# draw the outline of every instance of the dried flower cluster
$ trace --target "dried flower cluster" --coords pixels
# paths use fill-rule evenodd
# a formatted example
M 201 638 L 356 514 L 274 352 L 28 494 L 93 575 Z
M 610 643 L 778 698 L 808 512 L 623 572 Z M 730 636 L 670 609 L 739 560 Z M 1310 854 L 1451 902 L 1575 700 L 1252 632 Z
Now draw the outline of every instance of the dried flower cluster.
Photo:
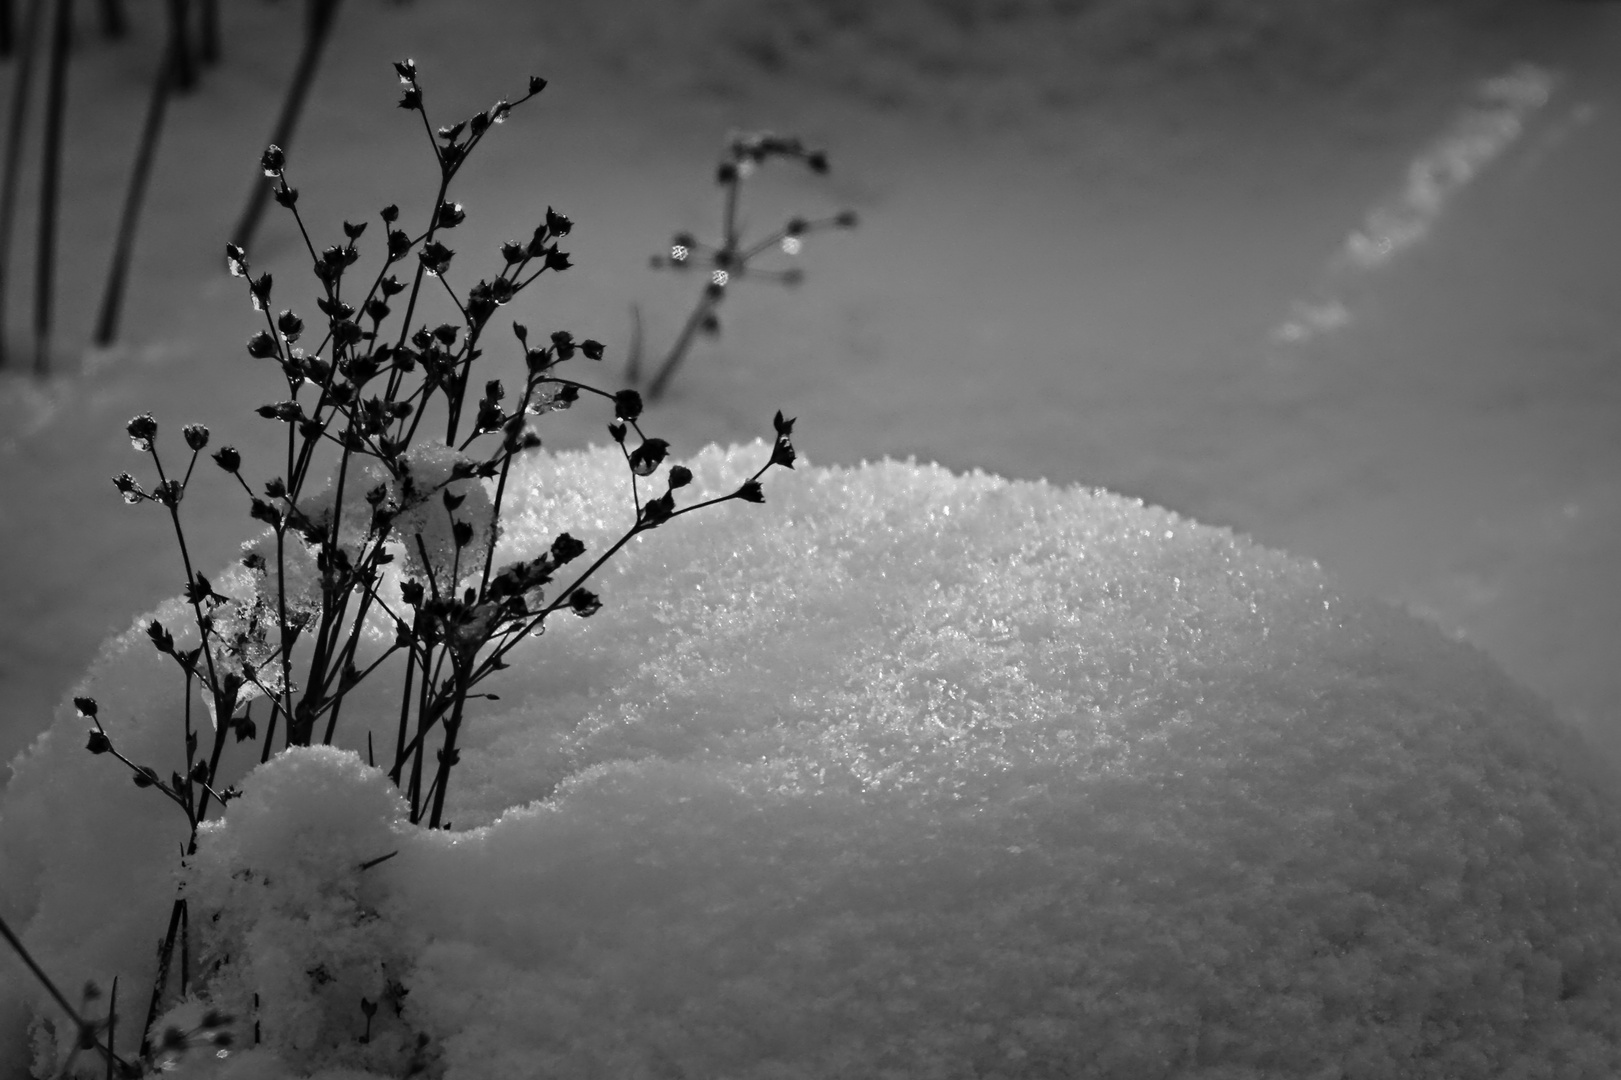
M 126 503 L 161 505 L 172 522 L 182 561 L 191 627 L 147 626 L 151 645 L 173 661 L 184 683 L 183 766 L 167 776 L 120 753 L 92 698 L 75 699 L 90 725 L 86 749 L 121 761 L 138 787 L 153 789 L 184 812 L 194 855 L 199 825 L 238 793 L 217 783 L 227 744 L 257 740 L 261 763 L 282 747 L 332 742 L 350 692 L 388 666 L 400 679 L 397 732 L 387 773 L 409 802 L 412 821 L 440 829 L 461 727 L 512 649 L 560 610 L 589 618 L 603 602 L 585 583 L 633 538 L 688 513 L 726 501 L 763 502 L 760 477 L 773 466 L 793 467 L 792 421 L 776 414 L 774 449 L 761 468 L 732 492 L 679 506 L 676 493 L 693 480 L 688 468 L 666 464 L 670 444 L 642 431 L 643 399 L 633 388 L 609 392 L 559 374 L 565 362 L 603 359 L 603 344 L 559 330 L 537 341 L 523 324 L 511 324 L 527 375 L 514 394 L 497 379 L 476 383 L 472 371 L 493 316 L 546 274 L 569 270 L 570 219 L 549 208 L 527 238 L 501 244 L 499 270 L 463 289 L 451 283 L 456 253 L 445 241 L 467 214 L 448 194 L 458 172 L 488 133 L 546 87 L 532 76 L 525 93 L 448 126 L 433 127 L 413 60 L 394 64 L 403 88 L 399 106 L 420 116 L 438 166 L 439 184 L 419 232 L 407 230 L 395 205 L 378 212 L 382 262 L 371 278 L 355 282 L 367 222 L 343 223 L 343 241 L 318 248 L 305 225 L 283 150 L 270 145 L 260 160 L 274 197 L 297 224 L 319 286 L 314 320 L 275 306 L 273 274 L 254 271 L 244 249 L 227 244 L 226 262 L 264 323 L 245 343 L 248 357 L 278 366 L 287 395 L 256 410 L 285 429 L 285 458 L 276 474 L 252 484 L 237 449 L 220 446 L 210 456 L 247 494 L 249 517 L 269 528 L 242 559 L 253 587 L 246 595 L 224 595 L 193 564 L 180 512 L 199 460 L 212 439 L 201 423 L 181 429 L 189 455 L 182 470 L 165 467 L 157 419 L 141 414 L 126 425 L 133 448 L 149 460 L 155 480 L 122 473 L 112 481 Z M 545 413 L 570 408 L 583 394 L 611 405 L 610 431 L 630 472 L 631 520 L 617 540 L 595 553 L 565 531 L 538 557 L 498 566 L 494 560 L 509 472 L 516 457 L 541 446 L 534 424 Z M 34 969 L 78 1027 L 81 1049 L 100 1051 L 110 1072 L 138 1076 L 194 1045 L 228 1051 L 227 1017 L 209 1016 L 197 1031 L 151 1034 L 178 956 L 180 997 L 188 993 L 188 910 L 183 894 L 173 903 L 138 1059 L 121 1058 L 113 1051 L 114 1008 L 100 1023 L 83 1017 Z M 391 643 L 367 646 L 364 629 L 393 625 Z M 435 325 L 422 317 L 433 296 L 454 316 Z M 210 708 L 212 724 L 195 723 L 191 703 L 200 697 Z M 642 487 L 662 468 L 666 471 L 661 494 Z M 1 923 L 7 941 L 33 966 L 20 941 Z M 376 1003 L 362 1000 L 368 1027 Z
M 680 333 L 648 385 L 648 396 L 655 400 L 661 397 L 698 333 L 718 334 L 720 326 L 717 310 L 734 281 L 749 277 L 795 287 L 803 281 L 803 272 L 797 266 L 782 270 L 761 270 L 749 264 L 774 247 L 789 255 L 798 255 L 808 233 L 829 228 L 853 229 L 859 220 L 852 209 L 819 219 L 793 217 L 778 229 L 752 244 L 743 242 L 739 214 L 742 183 L 773 158 L 797 159 L 818 176 L 828 173 L 826 151 L 809 149 L 798 139 L 765 131 L 732 134 L 715 176 L 724 193 L 722 238 L 718 244 L 703 243 L 687 231 L 674 234 L 667 252 L 650 259 L 654 269 L 701 270 L 707 275 L 704 286 Z M 639 346 L 633 346 L 627 365 L 627 378 L 634 383 L 640 380 Z

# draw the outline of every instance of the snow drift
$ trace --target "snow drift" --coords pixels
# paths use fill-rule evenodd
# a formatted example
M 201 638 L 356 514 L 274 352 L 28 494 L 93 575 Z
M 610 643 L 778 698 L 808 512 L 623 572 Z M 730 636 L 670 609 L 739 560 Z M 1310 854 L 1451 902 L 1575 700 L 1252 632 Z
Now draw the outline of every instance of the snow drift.
M 192 909 L 194 962 L 213 1001 L 238 1017 L 239 1050 L 185 1060 L 186 1072 L 246 1077 L 403 1075 L 414 1056 L 443 1077 L 1300 1077 L 1611 1076 L 1621 1069 L 1621 817 L 1577 738 L 1477 652 L 1388 607 L 1341 596 L 1314 566 L 1110 494 L 889 463 L 771 474 L 765 507 L 730 504 L 642 537 L 606 569 L 596 618 L 558 621 L 520 657 L 465 729 L 444 832 L 412 828 L 386 778 L 365 764 L 361 710 L 346 711 L 345 746 L 288 752 L 253 772 L 184 875 Z M 172 894 L 181 816 L 107 760 L 83 752 L 84 723 L 68 708 L 19 761 L 0 808 L 0 906 L 59 979 L 146 986 Z M 629 510 L 618 451 L 542 456 L 526 465 L 502 543 L 516 558 L 567 529 L 594 546 L 617 534 Z M 119 747 L 166 772 L 180 761 L 178 679 L 136 629 L 108 644 L 86 683 Z M 0 963 L 0 1060 L 20 1069 L 48 1007 L 14 962 Z M 727 490 L 764 457 L 760 445 L 699 454 L 694 489 Z M 393 746 L 391 702 L 381 695 L 369 713 L 377 746 Z M 361 998 L 377 1005 L 366 1044 Z

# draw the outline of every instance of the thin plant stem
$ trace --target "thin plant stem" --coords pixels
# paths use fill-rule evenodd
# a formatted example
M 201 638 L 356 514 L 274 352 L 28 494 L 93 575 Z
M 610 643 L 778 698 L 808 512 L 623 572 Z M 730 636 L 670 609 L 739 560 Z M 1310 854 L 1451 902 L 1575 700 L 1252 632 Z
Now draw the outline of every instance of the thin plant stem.
M 390 771 L 390 777 L 397 788 L 400 783 L 400 773 L 403 766 L 407 736 L 414 674 L 416 669 L 416 649 L 411 649 L 408 653 L 397 735 L 396 753 L 393 767 Z M 413 618 L 413 624 L 418 623 L 419 619 Z
M 119 976 L 115 974 L 111 985 L 107 1023 L 107 1045 L 110 1051 L 116 1051 L 116 1031 Z M 115 1057 L 113 1053 L 109 1053 L 106 1058 L 106 1080 L 112 1080 L 115 1075 Z
M 123 0 L 99 0 L 99 9 L 101 30 L 104 37 L 110 39 L 121 39 L 126 36 L 128 29 L 128 22 L 124 8 Z
M 190 0 L 167 0 L 169 40 L 173 55 L 173 88 L 182 93 L 188 93 L 196 88 L 198 81 L 196 62 L 191 44 L 189 21 Z
M 641 379 L 641 363 L 644 346 L 644 336 L 640 305 L 632 301 L 630 309 L 631 332 L 627 352 L 627 359 L 625 375 L 626 382 L 634 387 Z
M 219 21 L 218 0 L 199 0 L 198 57 L 203 65 L 212 66 L 221 59 L 221 41 Z
M 24 18 L 22 33 L 18 43 L 18 63 L 13 77 L 11 99 L 7 128 L 3 174 L 0 178 L 0 367 L 6 366 L 8 347 L 7 293 L 12 237 L 19 177 L 35 58 L 38 50 L 39 30 L 47 0 L 30 0 Z
M 104 347 L 112 344 L 117 334 L 139 217 L 167 110 L 167 104 L 177 80 L 178 53 L 176 32 L 171 29 L 158 65 L 125 198 L 95 335 L 95 344 Z
M 303 45 L 297 65 L 269 142 L 284 149 L 290 145 L 338 10 L 340 0 L 309 0 L 310 5 Z M 243 248 L 250 246 L 266 207 L 269 194 L 268 185 L 256 181 L 251 191 L 248 202 L 232 233 L 234 243 Z
M 142 1028 L 143 1036 L 139 1056 L 146 1060 L 151 1054 L 150 1031 L 159 1014 L 181 923 L 185 916 L 186 900 L 182 897 L 176 897 L 173 903 L 167 931 L 160 949 L 158 969 L 155 975 L 146 1021 Z
M 450 771 L 457 761 L 456 743 L 469 690 L 467 669 L 464 662 L 459 660 L 453 661 L 454 701 L 451 715 L 444 723 L 444 739 L 434 783 L 434 795 L 428 828 L 440 829 Z
M 706 284 L 704 293 L 688 318 L 665 360 L 648 388 L 648 396 L 655 401 L 660 398 L 678 367 L 690 349 L 693 339 L 707 317 L 720 302 L 722 295 Z
M 29 969 L 35 977 L 80 1030 L 86 1028 L 86 1023 L 77 1010 L 66 998 L 34 958 L 4 919 L 0 916 L 0 934 Z
M 213 651 L 209 645 L 202 608 L 202 598 L 192 600 L 193 611 L 199 631 L 202 655 L 208 666 L 209 689 L 215 694 L 216 716 L 225 709 L 219 695 L 220 683 L 214 662 Z M 180 520 L 178 500 L 167 506 L 182 558 L 188 590 L 195 583 L 196 577 Z M 161 480 L 166 480 L 155 443 L 149 452 Z M 229 717 L 220 718 L 219 723 L 224 723 Z M 189 706 L 190 695 L 188 687 L 187 701 Z
M 68 68 L 73 15 L 73 0 L 54 0 L 55 5 L 47 86 L 45 141 L 36 254 L 35 295 L 35 373 L 41 376 L 48 372 L 53 339 L 55 256 Z
M 0 937 L 6 941 L 40 983 L 74 1023 L 76 1032 L 82 1040 L 88 1034 L 91 1046 L 106 1057 L 110 1071 L 115 1063 L 126 1075 L 133 1075 L 130 1065 L 116 1055 L 112 1038 L 111 1017 L 110 1013 L 108 1040 L 104 1045 L 95 1035 L 95 1027 L 66 998 L 34 958 L 6 921 L 0 916 Z M 71 1055 L 69 1061 L 70 1066 L 74 1059 Z M 114 1003 L 116 1003 L 116 979 Z

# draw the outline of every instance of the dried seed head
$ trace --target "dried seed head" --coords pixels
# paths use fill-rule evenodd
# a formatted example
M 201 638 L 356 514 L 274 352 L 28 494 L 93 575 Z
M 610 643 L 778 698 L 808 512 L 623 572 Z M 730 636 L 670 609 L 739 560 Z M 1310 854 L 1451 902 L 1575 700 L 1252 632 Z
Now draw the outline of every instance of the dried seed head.
M 629 463 L 632 470 L 638 476 L 649 476 L 663 461 L 667 455 L 669 446 L 668 441 L 658 438 L 648 438 L 629 455 Z
M 297 341 L 303 331 L 304 325 L 303 320 L 292 311 L 288 309 L 284 309 L 277 318 L 277 328 L 289 344 Z
M 443 202 L 438 207 L 436 218 L 436 227 L 441 228 L 453 228 L 462 223 L 466 215 L 461 203 Z
M 136 480 L 129 473 L 125 472 L 113 477 L 113 483 L 126 504 L 135 504 L 145 497 L 145 493 Z
M 267 331 L 260 331 L 248 339 L 246 347 L 250 356 L 256 359 L 265 359 L 275 356 L 277 352 L 277 346 L 275 341 Z
M 618 419 L 628 422 L 634 421 L 640 417 L 643 409 L 643 402 L 640 394 L 635 389 L 623 389 L 614 394 L 615 414 Z
M 126 429 L 134 449 L 143 453 L 151 451 L 158 429 L 157 423 L 152 415 L 148 413 L 136 417 L 130 420 Z

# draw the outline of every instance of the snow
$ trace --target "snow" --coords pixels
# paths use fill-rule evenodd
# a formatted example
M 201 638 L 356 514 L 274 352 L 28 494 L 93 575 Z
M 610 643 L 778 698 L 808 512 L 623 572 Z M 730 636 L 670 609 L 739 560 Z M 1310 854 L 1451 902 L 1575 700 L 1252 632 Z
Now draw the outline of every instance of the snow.
M 421 1035 L 443 1076 L 1000 1077 L 1610 1075 L 1620 1065 L 1621 817 L 1580 736 L 1475 650 L 1384 604 L 1347 597 L 1316 566 L 1117 495 L 892 462 L 771 473 L 764 507 L 732 503 L 643 536 L 607 566 L 597 616 L 564 619 L 514 653 L 493 701 L 469 715 L 442 831 L 417 828 L 364 747 L 393 745 L 390 701 L 347 709 L 339 746 L 290 751 L 254 768 L 183 874 L 207 1002 L 238 1017 L 238 1048 L 222 1059 L 193 1050 L 179 1074 L 257 1077 L 403 1075 Z M 168 910 L 183 819 L 82 748 L 85 723 L 66 709 L 17 767 L 0 809 L 3 909 L 63 981 L 151 978 L 150 938 Z M 624 527 L 626 475 L 617 450 L 539 454 L 517 472 L 501 558 L 534 556 L 564 527 L 595 548 Z M 116 744 L 165 772 L 178 754 L 176 680 L 136 626 L 106 647 L 86 683 Z M 691 500 L 735 486 L 767 452 L 759 443 L 698 454 Z M 4 969 L 0 1058 L 16 1060 L 31 983 Z M 365 1045 L 360 999 L 380 1004 Z M 258 759 L 239 747 L 234 776 Z
M 453 196 L 470 208 L 459 250 L 488 251 L 552 203 L 573 218 L 576 267 L 520 319 L 609 341 L 611 385 L 634 300 L 656 351 L 684 314 L 690 291 L 641 269 L 674 228 L 711 229 L 713 156 L 729 126 L 792 129 L 831 149 L 830 182 L 770 174 L 748 198 L 753 224 L 854 205 L 863 228 L 806 243 L 804 289 L 741 295 L 647 423 L 681 452 L 756 435 L 779 406 L 817 468 L 771 478 L 767 507 L 733 507 L 648 537 L 610 571 L 599 616 L 559 623 L 468 728 L 443 835 L 404 828 L 376 774 L 328 750 L 276 760 L 206 840 L 188 887 L 234 905 L 212 932 L 222 999 L 263 983 L 266 1045 L 212 1063 L 235 1076 L 400 1074 L 415 1030 L 452 1075 L 984 1075 L 1153 1076 L 1178 1059 L 1213 1076 L 1615 1075 L 1615 816 L 1593 750 L 1621 747 L 1615 362 L 1621 22 L 1607 5 L 1462 5 L 1345 0 L 1301 18 L 1273 2 L 1001 4 L 486 2 L 347 8 L 291 159 L 319 234 L 432 184 L 396 110 L 390 60 L 416 55 L 438 117 L 486 104 L 534 70 L 553 79 L 537 110 L 516 113 Z M 294 5 L 224 5 L 229 62 L 173 110 L 143 231 L 124 347 L 79 356 L 157 39 L 155 19 L 119 48 L 88 37 L 73 81 L 63 279 L 73 285 L 57 376 L 0 385 L 0 758 L 50 727 L 0 801 L 0 908 L 68 985 L 122 971 L 140 987 L 172 897 L 179 814 L 82 750 L 83 724 L 59 703 L 112 631 L 88 679 L 123 750 L 158 764 L 176 757 L 178 690 L 129 614 L 185 625 L 168 523 L 120 504 L 105 479 L 134 465 L 121 426 L 135 412 L 206 422 L 256 467 L 278 449 L 251 411 L 276 389 L 245 366 L 246 306 L 218 259 L 293 55 Z M 599 539 L 624 519 L 622 465 L 568 455 L 540 458 L 514 548 L 565 529 Z M 859 460 L 906 457 L 1129 492 L 1323 562 L 1341 585 L 1273 551 L 1111 495 Z M 228 483 L 185 505 L 199 568 L 231 563 L 247 523 Z M 0 962 L 0 1073 L 27 1060 L 28 984 Z M 1475 643 L 1595 739 L 1587 747 L 1481 655 L 1360 596 L 1386 596 Z M 252 255 L 289 290 L 301 264 L 289 230 L 272 226 Z M 551 448 L 601 440 L 601 418 L 582 408 L 539 425 Z M 1346 236 L 1385 238 L 1402 257 L 1352 263 Z M 359 1047 L 359 996 L 380 1002 L 373 1043 Z M 412 975 L 396 1019 L 381 963 Z M 274 863 L 268 885 L 230 874 Z
M 416 55 L 437 114 L 464 115 L 538 70 L 552 85 L 501 129 L 452 195 L 469 210 L 461 247 L 468 260 L 529 227 L 548 203 L 575 217 L 574 262 L 520 318 L 604 340 L 621 370 L 632 302 L 641 305 L 650 351 L 666 346 L 692 301 L 690 284 L 645 268 L 677 228 L 712 233 L 718 211 L 708 177 L 729 127 L 794 130 L 831 151 L 827 181 L 769 169 L 744 205 L 754 226 L 854 206 L 863 227 L 806 243 L 802 289 L 742 289 L 724 313 L 725 335 L 689 360 L 654 421 L 679 450 L 756 437 L 775 408 L 803 417 L 801 448 L 823 463 L 897 456 L 1127 492 L 1322 561 L 1353 586 L 1411 607 L 1482 646 L 1611 749 L 1621 748 L 1617 552 L 1621 521 L 1615 394 L 1617 231 L 1621 97 L 1611 5 L 1345 2 L 1311 12 L 1271 0 L 1194 4 L 990 5 L 1008 20 L 976 29 L 986 63 L 939 70 L 967 5 L 898 2 L 869 17 L 916 30 L 898 57 L 861 32 L 820 33 L 776 73 L 751 60 L 747 38 L 833 20 L 851 4 L 809 3 L 774 24 L 775 5 L 530 4 L 484 0 L 480 6 L 365 2 L 345 11 L 290 159 L 319 236 L 393 201 L 408 209 L 433 192 L 418 135 L 396 108 L 391 60 Z M 8 759 L 42 728 L 106 636 L 180 587 L 167 523 L 116 503 L 106 477 L 134 467 L 121 426 L 134 413 L 205 422 L 256 462 L 275 452 L 273 429 L 250 416 L 277 388 L 245 372 L 241 342 L 256 326 L 220 259 L 296 52 L 296 20 L 286 4 L 238 4 L 224 11 L 227 60 L 172 109 L 141 234 L 123 345 L 82 357 L 160 33 L 145 17 L 123 46 L 88 35 L 70 88 L 61 353 L 52 380 L 0 377 L 0 645 L 0 758 Z M 1511 145 L 1450 195 L 1422 241 L 1374 272 L 1339 273 L 1343 240 L 1379 208 L 1402 208 L 1410 167 L 1482 105 L 1482 87 L 1525 62 L 1553 78 L 1552 95 Z M 224 486 L 188 503 L 188 531 L 203 566 L 227 562 L 243 534 L 242 506 Z M 251 257 L 290 293 L 303 275 L 294 232 L 275 214 Z M 1352 321 L 1301 344 L 1270 337 L 1301 303 L 1339 303 Z M 547 417 L 547 445 L 576 448 L 603 436 L 596 416 Z M 1159 40 L 1197 63 L 1134 47 L 1154 25 L 1183 26 Z M 30 311 L 24 258 L 8 295 L 14 317 Z M 1044 38 L 1031 31 L 1063 12 L 1080 22 Z
M 721 339 L 693 356 L 657 415 L 660 432 L 680 449 L 756 437 L 774 408 L 803 416 L 802 447 L 824 463 L 897 455 L 1128 492 L 1322 561 L 1355 587 L 1405 604 L 1481 645 L 1610 748 L 1619 748 L 1615 550 L 1621 511 L 1615 425 L 1617 202 L 1621 138 L 1615 12 L 1608 5 L 1343 2 L 1311 12 L 1275 2 L 986 5 L 1006 20 L 975 27 L 986 63 L 941 70 L 968 4 L 886 3 L 875 38 L 836 0 L 796 7 L 779 27 L 772 6 L 711 2 L 638 12 L 631 0 L 569 6 L 386 4 L 347 7 L 290 160 L 320 236 L 391 201 L 409 207 L 432 192 L 417 131 L 402 121 L 390 60 L 416 55 L 437 110 L 460 116 L 538 70 L 552 79 L 540 102 L 515 114 L 452 194 L 469 208 L 463 251 L 487 252 L 551 203 L 576 218 L 575 263 L 522 318 L 597 336 L 622 363 L 631 302 L 642 306 L 650 350 L 666 345 L 691 302 L 690 288 L 645 266 L 678 227 L 710 233 L 717 211 L 708 178 L 728 127 L 791 129 L 830 149 L 834 172 L 827 182 L 769 171 L 745 204 L 754 225 L 855 206 L 863 228 L 806 243 L 804 288 L 740 290 Z M 61 354 L 54 379 L 0 378 L 0 546 L 16 555 L 0 568 L 0 756 L 8 759 L 40 728 L 107 635 L 178 589 L 179 573 L 165 522 L 113 502 L 105 479 L 132 466 L 121 424 L 138 412 L 207 423 L 250 455 L 274 452 L 268 428 L 250 417 L 275 388 L 243 373 L 241 284 L 220 274 L 220 240 L 239 210 L 295 52 L 296 22 L 286 5 L 244 4 L 225 11 L 227 61 L 172 110 L 141 235 L 123 346 L 81 358 L 159 33 L 145 18 L 123 46 L 88 37 L 70 89 Z M 1483 89 L 1525 61 L 1553 78 L 1552 96 L 1501 154 L 1450 195 L 1422 241 L 1374 273 L 1339 274 L 1342 242 L 1380 208 L 1402 208 L 1409 168 L 1481 107 Z M 190 503 L 190 532 L 204 565 L 226 561 L 242 537 L 241 505 L 228 495 Z M 781 72 L 761 68 L 747 38 L 850 17 L 859 25 L 803 43 Z M 1353 321 L 1302 344 L 1270 337 L 1301 303 L 1338 302 Z M 290 289 L 301 277 L 293 233 L 276 215 L 252 257 Z M 548 445 L 579 447 L 602 436 L 595 417 L 547 418 Z M 27 274 L 17 267 L 10 311 L 28 313 Z M 1062 33 L 1035 34 L 1058 14 L 1073 20 Z M 910 18 L 914 45 L 889 48 Z

